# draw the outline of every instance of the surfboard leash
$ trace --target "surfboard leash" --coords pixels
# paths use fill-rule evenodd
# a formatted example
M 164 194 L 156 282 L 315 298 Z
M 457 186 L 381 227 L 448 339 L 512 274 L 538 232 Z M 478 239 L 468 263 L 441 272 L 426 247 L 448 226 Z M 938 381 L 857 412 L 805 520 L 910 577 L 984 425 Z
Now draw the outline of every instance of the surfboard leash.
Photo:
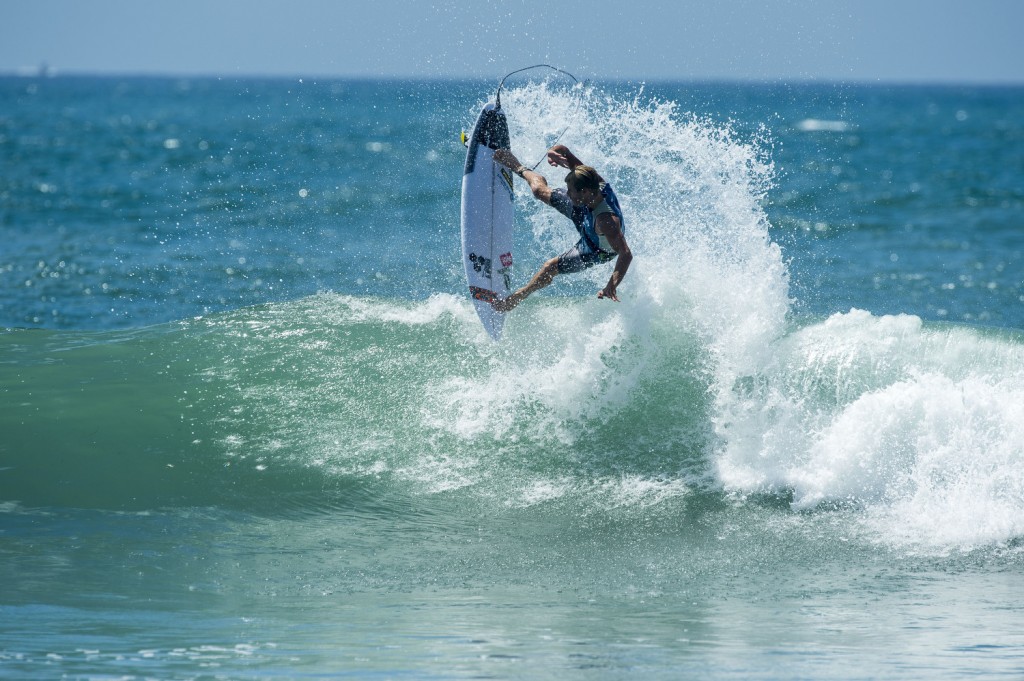
M 496 93 L 496 108 L 501 108 L 500 94 L 506 80 L 512 76 L 530 70 L 541 68 L 547 68 L 555 71 L 569 77 L 575 84 L 579 84 L 578 79 L 570 73 L 556 67 L 546 64 L 537 64 L 512 71 L 504 76 L 499 83 Z
M 495 102 L 495 109 L 501 109 L 500 94 L 505 82 L 509 77 L 527 71 L 542 68 L 547 68 L 569 77 L 576 85 L 580 84 L 579 80 L 572 74 L 562 69 L 546 64 L 537 64 L 512 71 L 504 76 L 500 81 L 496 91 Z M 556 137 L 551 146 L 557 143 L 568 129 L 568 124 Z M 543 157 L 530 168 L 535 171 L 545 157 Z

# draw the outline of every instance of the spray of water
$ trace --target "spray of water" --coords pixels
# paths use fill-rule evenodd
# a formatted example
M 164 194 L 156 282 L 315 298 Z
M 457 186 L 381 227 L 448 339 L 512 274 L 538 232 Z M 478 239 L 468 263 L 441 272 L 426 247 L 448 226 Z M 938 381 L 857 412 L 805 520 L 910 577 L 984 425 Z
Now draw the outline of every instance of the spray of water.
M 626 100 L 583 88 L 560 94 L 540 84 L 511 91 L 506 98 L 514 143 L 526 157 L 542 155 L 550 137 L 570 122 L 562 141 L 615 185 L 627 216 L 627 236 L 636 257 L 622 306 L 583 304 L 531 312 L 518 321 L 529 364 L 513 366 L 519 378 L 512 402 L 540 398 L 555 423 L 573 422 L 582 412 L 621 406 L 622 394 L 637 390 L 654 373 L 667 374 L 666 344 L 692 345 L 701 356 L 700 374 L 711 400 L 707 414 L 714 434 L 706 449 L 716 483 L 732 494 L 791 494 L 795 510 L 846 508 L 871 535 L 888 543 L 965 547 L 1009 540 L 1024 533 L 1024 351 L 1017 338 L 988 336 L 969 328 L 927 328 L 914 316 L 877 317 L 857 309 L 819 323 L 791 318 L 787 271 L 762 207 L 774 177 L 765 138 L 741 140 L 725 125 L 680 111 L 676 104 L 636 95 Z M 563 218 L 533 202 L 521 187 L 520 211 L 540 250 L 557 254 L 569 240 Z M 583 275 L 596 291 L 608 272 Z M 561 170 L 547 173 L 550 184 L 561 184 Z M 559 348 L 548 356 L 537 348 Z M 671 393 L 671 379 L 660 388 Z M 543 336 L 543 344 L 525 342 Z
M 354 476 L 389 476 L 426 493 L 451 493 L 508 506 L 570 504 L 574 512 L 686 504 L 693 493 L 791 500 L 794 522 L 814 526 L 823 517 L 879 542 L 949 549 L 1010 541 L 1024 533 L 1024 348 L 1019 339 L 961 327 L 929 327 L 913 316 L 878 317 L 856 309 L 822 321 L 793 318 L 787 271 L 763 208 L 774 178 L 766 138 L 739 138 L 730 128 L 639 92 L 623 97 L 581 87 L 567 91 L 536 83 L 503 91 L 514 151 L 524 160 L 540 158 L 556 136 L 614 185 L 625 210 L 628 240 L 635 257 L 616 304 L 595 298 L 611 266 L 563 277 L 512 312 L 500 344 L 488 340 L 465 298 L 442 294 L 420 303 L 323 296 L 294 311 L 297 320 L 322 319 L 326 331 L 304 331 L 317 346 L 268 344 L 278 366 L 309 364 L 305 352 L 317 353 L 316 381 L 286 386 L 275 375 L 265 421 L 279 420 L 306 440 L 295 449 L 305 462 Z M 534 200 L 521 182 L 517 189 L 517 283 L 576 240 L 566 219 Z M 562 185 L 563 171 L 540 164 L 551 185 Z M 248 397 L 246 410 L 260 407 Z

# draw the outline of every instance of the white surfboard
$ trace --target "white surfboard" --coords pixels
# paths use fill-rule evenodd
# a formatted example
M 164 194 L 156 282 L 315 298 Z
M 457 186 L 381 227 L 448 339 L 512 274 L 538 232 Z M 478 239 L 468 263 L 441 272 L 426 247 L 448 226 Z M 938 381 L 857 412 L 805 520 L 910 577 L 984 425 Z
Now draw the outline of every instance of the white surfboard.
M 468 149 L 462 185 L 461 230 L 463 256 L 469 290 L 477 312 L 487 332 L 496 342 L 501 337 L 504 315 L 493 308 L 491 301 L 507 297 L 511 291 L 514 202 L 513 175 L 506 167 L 492 161 L 495 149 L 509 147 L 509 134 L 505 116 L 499 105 L 489 103 L 481 110 L 468 141 Z

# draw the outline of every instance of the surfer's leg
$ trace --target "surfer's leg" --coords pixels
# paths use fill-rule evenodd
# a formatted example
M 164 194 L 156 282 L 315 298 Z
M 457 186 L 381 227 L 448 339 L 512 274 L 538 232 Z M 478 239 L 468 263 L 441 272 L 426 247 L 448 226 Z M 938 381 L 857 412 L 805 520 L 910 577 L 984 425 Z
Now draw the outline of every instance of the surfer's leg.
M 559 272 L 559 258 L 553 258 L 547 262 L 534 276 L 528 284 L 502 300 L 498 300 L 493 303 L 494 308 L 500 312 L 507 312 L 511 310 L 533 293 L 549 285 Z

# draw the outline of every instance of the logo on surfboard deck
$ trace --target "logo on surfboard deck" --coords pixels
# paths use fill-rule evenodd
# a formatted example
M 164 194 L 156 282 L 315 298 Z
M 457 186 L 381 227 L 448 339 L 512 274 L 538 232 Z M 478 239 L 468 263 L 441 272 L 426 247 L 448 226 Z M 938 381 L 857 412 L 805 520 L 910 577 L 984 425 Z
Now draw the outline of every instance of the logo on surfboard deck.
M 502 276 L 505 288 L 506 291 L 511 290 L 512 286 L 511 281 L 511 273 L 513 261 L 513 257 L 511 252 L 507 252 L 500 255 L 499 257 L 502 267 L 497 272 Z
M 500 173 L 507 185 L 510 192 L 510 196 L 514 199 L 514 193 L 513 178 L 509 170 L 503 167 L 500 169 Z
M 479 273 L 483 272 L 486 277 L 491 278 L 492 260 L 488 258 L 471 253 L 469 257 L 473 265 L 473 270 Z

